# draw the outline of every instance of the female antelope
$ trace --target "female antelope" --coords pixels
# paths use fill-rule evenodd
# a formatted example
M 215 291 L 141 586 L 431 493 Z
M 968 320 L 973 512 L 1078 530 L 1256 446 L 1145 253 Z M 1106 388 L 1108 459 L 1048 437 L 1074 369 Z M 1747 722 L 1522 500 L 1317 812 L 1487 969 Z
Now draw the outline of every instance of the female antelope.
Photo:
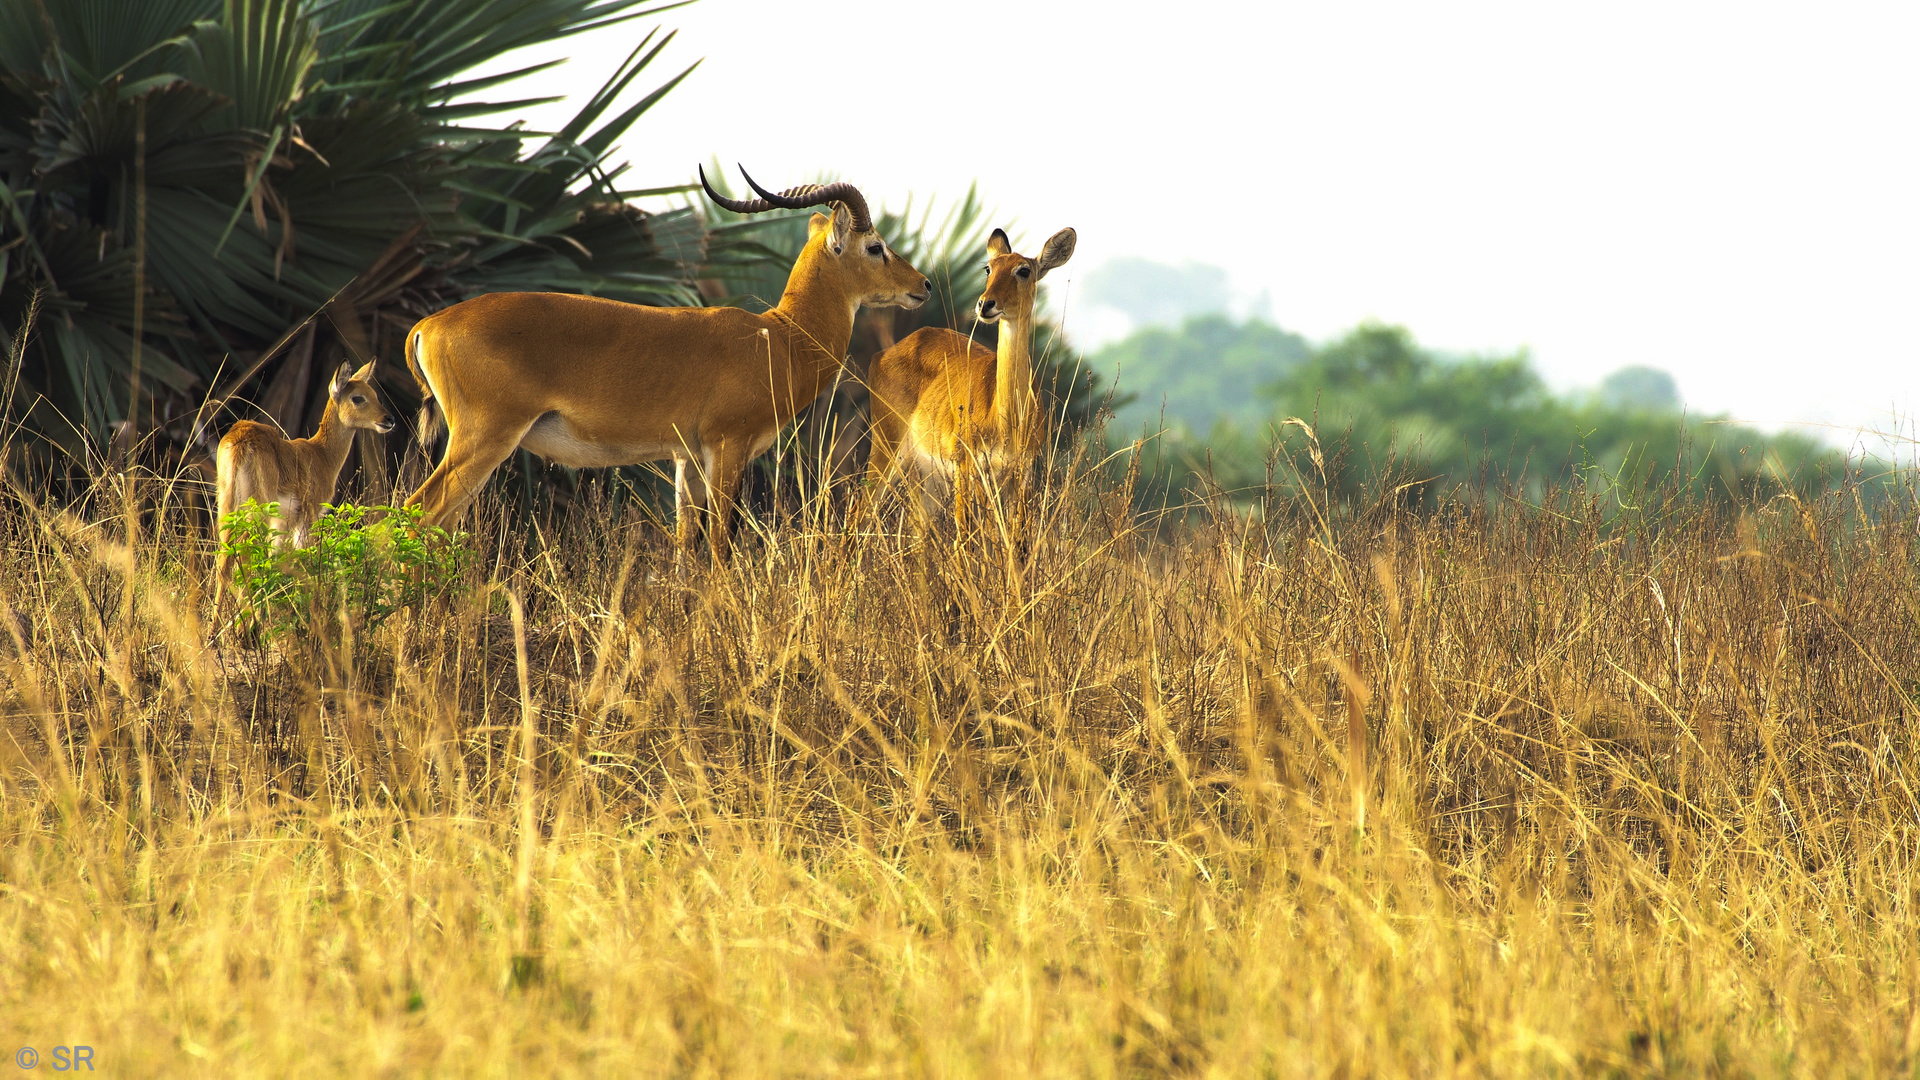
M 999 324 L 997 353 L 946 328 L 922 328 L 873 360 L 869 373 L 872 406 L 870 480 L 884 482 L 896 466 L 952 487 L 955 523 L 966 525 L 972 472 L 978 468 L 997 486 L 1004 479 L 1023 484 L 1039 448 L 1040 436 L 1030 354 L 1032 317 L 1039 281 L 1052 269 L 1069 261 L 1075 246 L 1075 231 L 1067 227 L 1049 238 L 1037 260 L 1014 253 L 1005 232 L 996 228 L 989 239 L 988 283 L 977 307 L 979 321 Z
M 375 364 L 371 361 L 356 371 L 343 362 L 330 383 L 327 403 L 314 436 L 291 440 L 269 425 L 248 421 L 237 422 L 222 439 L 216 456 L 216 486 L 220 535 L 224 538 L 227 517 L 250 497 L 263 504 L 277 502 L 280 510 L 271 526 L 289 533 L 294 547 L 306 545 L 309 528 L 325 502 L 330 500 L 358 428 L 387 433 L 396 425 L 393 416 L 380 404 L 373 382 Z M 216 563 L 216 605 L 231 570 L 229 557 L 223 552 Z

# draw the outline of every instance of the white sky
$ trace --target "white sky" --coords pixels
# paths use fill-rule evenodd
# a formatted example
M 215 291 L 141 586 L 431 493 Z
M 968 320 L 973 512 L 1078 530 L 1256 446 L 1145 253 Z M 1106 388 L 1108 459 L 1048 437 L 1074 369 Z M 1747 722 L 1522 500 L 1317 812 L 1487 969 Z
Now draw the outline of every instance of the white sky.
M 1920 342 L 1913 329 L 1920 279 L 1920 12 L 1918 4 L 1204 3 L 1146 6 L 1019 0 L 797 4 L 707 0 L 570 44 L 573 61 L 512 93 L 591 93 L 655 21 L 682 31 L 630 98 L 703 56 L 706 62 L 636 126 L 624 149 L 634 186 L 679 182 L 714 155 L 777 188 L 829 170 L 858 184 L 872 203 L 899 206 L 909 194 L 954 199 L 977 177 L 989 202 L 1035 242 L 1065 224 L 1078 229 L 1079 250 L 1057 280 L 1122 254 L 1223 265 L 1242 294 L 1270 290 L 1276 321 L 1318 340 L 1370 317 L 1407 325 L 1424 345 L 1463 352 L 1528 348 L 1556 386 L 1590 385 L 1616 367 L 1643 362 L 1673 371 L 1691 408 L 1763 423 L 1821 422 L 1889 428 L 1920 410 Z M 1072 291 L 1056 289 L 1073 332 Z M 571 107 L 528 114 L 540 126 Z

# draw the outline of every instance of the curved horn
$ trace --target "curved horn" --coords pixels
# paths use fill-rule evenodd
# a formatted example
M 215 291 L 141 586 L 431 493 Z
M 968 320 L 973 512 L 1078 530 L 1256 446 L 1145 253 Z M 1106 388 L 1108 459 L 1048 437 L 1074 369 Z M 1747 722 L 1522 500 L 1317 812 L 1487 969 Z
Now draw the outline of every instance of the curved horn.
M 851 216 L 851 229 L 855 232 L 866 232 L 872 230 L 872 221 L 866 202 L 860 192 L 851 183 L 839 182 L 822 185 L 801 185 L 776 194 L 759 186 L 742 167 L 741 171 L 751 188 L 766 202 L 774 206 L 789 209 L 802 209 L 831 202 L 840 202 L 846 206 Z
M 718 205 L 735 213 L 745 214 L 761 212 L 776 208 L 780 208 L 779 204 L 760 199 L 750 200 L 730 199 L 717 193 L 704 174 L 704 166 L 697 166 L 701 183 L 709 198 Z

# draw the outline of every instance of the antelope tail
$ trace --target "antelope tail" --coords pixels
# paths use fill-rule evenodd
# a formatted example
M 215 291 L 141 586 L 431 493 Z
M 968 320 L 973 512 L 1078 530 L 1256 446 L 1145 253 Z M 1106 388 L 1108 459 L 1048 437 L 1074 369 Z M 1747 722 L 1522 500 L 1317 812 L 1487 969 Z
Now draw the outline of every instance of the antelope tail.
M 415 378 L 422 398 L 422 404 L 418 417 L 416 438 L 423 457 L 431 466 L 433 459 L 432 446 L 438 441 L 443 429 L 443 413 L 420 363 L 421 330 L 417 327 L 410 332 L 406 342 L 405 355 L 408 366 Z

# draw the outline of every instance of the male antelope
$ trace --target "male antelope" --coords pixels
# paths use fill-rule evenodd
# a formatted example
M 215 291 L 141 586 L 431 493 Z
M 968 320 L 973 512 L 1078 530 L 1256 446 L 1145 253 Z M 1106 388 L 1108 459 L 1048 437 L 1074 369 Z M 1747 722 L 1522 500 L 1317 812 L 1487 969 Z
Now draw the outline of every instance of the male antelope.
M 726 559 L 734 500 L 749 461 L 772 444 L 779 430 L 823 391 L 843 362 L 859 305 L 917 307 L 929 296 L 932 284 L 877 236 L 863 196 L 850 184 L 807 185 L 772 194 L 746 178 L 761 199 L 732 200 L 715 193 L 701 172 L 702 183 L 715 203 L 738 213 L 833 204 L 831 215 L 815 214 L 778 306 L 760 315 L 737 308 L 656 308 L 572 294 L 506 293 L 476 297 L 421 320 L 408 337 L 406 354 L 427 400 L 421 439 L 429 439 L 435 402 L 450 432 L 445 457 L 408 503 L 424 505 L 426 523 L 448 526 L 516 446 L 570 467 L 614 466 L 671 458 L 675 464 L 677 540 L 685 551 L 698 530 L 697 512 L 711 508 L 710 537 L 716 562 Z
M 977 308 L 979 321 L 999 324 L 997 351 L 991 351 L 954 330 L 932 327 L 920 329 L 874 359 L 868 371 L 872 402 L 870 480 L 883 483 L 896 465 L 952 487 L 955 523 L 965 526 L 972 471 L 979 467 L 997 482 L 1002 476 L 1022 484 L 1039 449 L 1040 434 L 1031 371 L 1030 336 L 1038 283 L 1051 269 L 1069 261 L 1077 236 L 1069 227 L 1049 238 L 1037 260 L 1013 253 L 1005 232 L 996 228 L 989 238 L 988 282 Z
M 332 498 L 340 472 L 351 449 L 356 428 L 388 433 L 396 425 L 393 416 L 381 405 L 373 383 L 375 365 L 371 361 L 356 371 L 344 362 L 331 379 L 328 398 L 315 434 L 311 438 L 289 439 L 272 426 L 251 421 L 238 421 L 223 438 L 215 454 L 218 525 L 222 539 L 228 516 L 247 499 L 279 504 L 279 514 L 271 526 L 289 533 L 294 547 L 306 546 L 309 528 L 325 502 Z M 215 596 L 217 605 L 231 568 L 224 552 L 216 560 Z

